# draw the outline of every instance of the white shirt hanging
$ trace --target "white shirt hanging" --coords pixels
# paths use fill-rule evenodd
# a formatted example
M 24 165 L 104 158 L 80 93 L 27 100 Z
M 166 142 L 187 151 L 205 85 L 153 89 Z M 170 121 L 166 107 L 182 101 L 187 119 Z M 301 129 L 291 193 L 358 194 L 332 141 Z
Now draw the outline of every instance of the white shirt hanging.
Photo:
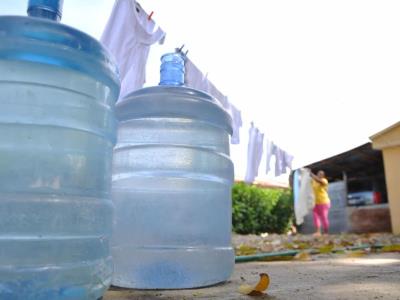
M 185 85 L 192 88 L 205 92 L 216 98 L 221 105 L 230 115 L 232 119 L 233 135 L 232 133 L 231 144 L 239 144 L 240 140 L 239 131 L 242 126 L 242 122 L 241 113 L 234 105 L 229 102 L 228 98 L 217 89 L 215 85 L 208 80 L 207 75 L 204 75 L 190 59 L 186 58 L 185 63 Z
M 275 147 L 274 143 L 268 139 L 266 139 L 266 174 L 268 174 L 270 172 L 271 168 L 270 163 L 271 165 L 271 159 L 274 154 L 273 152 Z
M 310 172 L 308 169 L 301 169 L 296 171 L 298 176 L 294 176 L 294 178 L 298 177 L 299 182 L 293 182 L 293 186 L 298 185 L 298 194 L 295 200 L 295 210 L 296 224 L 301 225 L 304 221 L 304 217 L 311 211 L 314 206 L 314 195 L 312 187 L 312 182 Z
M 239 144 L 240 142 L 240 129 L 242 126 L 242 122 L 241 111 L 236 108 L 233 104 L 229 103 L 230 107 L 230 113 L 232 118 L 233 132 L 231 140 L 231 144 Z
M 156 26 L 153 20 L 149 20 L 147 15 L 137 2 L 133 0 L 116 0 L 111 14 L 109 18 L 100 40 L 104 46 L 108 49 L 115 58 L 120 74 L 121 84 L 120 99 L 132 91 L 142 88 L 145 82 L 145 72 L 150 46 L 156 42 L 163 43 L 165 35 L 165 32 L 159 27 L 154 31 Z
M 258 171 L 260 163 L 262 158 L 263 150 L 263 146 L 264 134 L 259 131 L 258 130 L 257 137 L 257 143 L 255 157 L 255 175 L 258 176 Z
M 190 59 L 186 58 L 185 63 L 185 85 L 188 87 L 205 92 L 207 92 L 204 88 L 203 82 L 204 78 L 204 76 L 200 70 L 197 67 Z
M 294 157 L 276 145 L 272 141 L 268 140 L 266 142 L 266 174 L 270 173 L 271 168 L 270 163 L 271 165 L 271 160 L 272 156 L 275 156 L 275 165 L 274 169 L 275 173 L 275 176 L 279 176 L 287 173 L 287 168 L 292 169 L 292 162 L 294 158 Z
M 248 183 L 252 183 L 255 179 L 258 174 L 258 170 L 262 155 L 263 151 L 263 140 L 264 136 L 251 122 L 251 126 L 249 130 L 249 137 L 247 157 L 247 165 L 245 179 L 244 181 Z
M 276 146 L 273 150 L 273 152 L 275 155 L 276 160 L 275 161 L 275 176 L 279 176 L 287 173 L 287 168 L 291 169 L 292 167 L 293 156 L 287 153 L 287 152 Z

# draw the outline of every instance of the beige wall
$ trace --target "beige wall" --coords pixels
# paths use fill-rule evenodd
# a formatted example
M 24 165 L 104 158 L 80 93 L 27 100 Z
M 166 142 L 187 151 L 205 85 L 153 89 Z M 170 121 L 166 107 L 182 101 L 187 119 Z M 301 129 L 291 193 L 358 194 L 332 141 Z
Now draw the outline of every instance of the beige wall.
M 374 136 L 370 137 L 373 142 L 373 146 L 374 148 L 383 150 L 384 149 L 394 147 L 400 147 L 400 122 L 398 125 L 389 129 L 383 131 Z
M 386 182 L 389 201 L 389 203 L 393 233 L 400 234 L 400 146 L 394 147 L 383 149 L 384 162 Z
M 374 149 L 379 149 L 383 151 L 383 155 L 385 172 L 387 190 L 388 194 L 392 228 L 394 234 L 400 234 L 400 122 L 376 134 L 371 137 Z

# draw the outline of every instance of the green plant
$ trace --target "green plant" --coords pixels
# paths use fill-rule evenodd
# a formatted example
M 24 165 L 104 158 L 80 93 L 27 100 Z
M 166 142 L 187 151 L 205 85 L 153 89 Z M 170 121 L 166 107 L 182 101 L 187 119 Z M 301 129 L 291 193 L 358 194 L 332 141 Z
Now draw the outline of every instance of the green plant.
M 234 231 L 243 234 L 268 232 L 271 233 L 284 233 L 288 231 L 292 224 L 293 214 L 293 210 L 292 197 L 289 191 L 281 189 L 264 189 L 242 183 L 236 183 L 233 188 L 232 198 L 233 200 L 233 213 L 232 218 Z

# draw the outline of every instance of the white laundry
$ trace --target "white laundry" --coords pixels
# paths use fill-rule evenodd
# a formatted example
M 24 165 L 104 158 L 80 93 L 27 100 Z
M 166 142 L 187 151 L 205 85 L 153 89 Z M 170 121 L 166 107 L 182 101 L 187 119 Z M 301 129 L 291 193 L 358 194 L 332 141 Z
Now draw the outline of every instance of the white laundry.
M 281 174 L 286 174 L 287 170 L 287 168 L 290 168 L 291 169 L 293 158 L 293 156 L 292 156 L 285 151 L 277 147 L 276 152 L 276 164 L 275 175 L 278 176 L 283 175 Z
M 263 146 L 264 134 L 259 131 L 257 133 L 257 142 L 255 158 L 255 175 L 258 176 L 258 172 L 259 166 L 261 162 L 263 151 Z
M 283 174 L 286 174 L 287 170 L 287 168 L 292 169 L 292 166 L 293 156 L 289 154 L 285 151 L 280 148 L 281 147 L 276 146 L 273 142 L 267 141 L 267 145 L 266 147 L 267 151 L 266 158 L 266 174 L 268 174 L 271 169 L 270 164 L 272 156 L 275 156 L 275 176 L 279 176 Z
M 221 105 L 230 115 L 232 119 L 233 135 L 232 133 L 231 144 L 240 144 L 240 129 L 242 126 L 242 121 L 241 112 L 233 104 L 229 102 L 228 98 L 217 89 L 215 85 L 208 80 L 207 75 L 204 75 L 190 59 L 186 58 L 185 63 L 185 85 L 191 88 L 197 89 L 207 93 L 215 98 Z
M 264 134 L 259 132 L 258 127 L 257 129 L 252 122 L 249 131 L 249 140 L 248 144 L 247 163 L 246 173 L 244 181 L 248 183 L 252 183 L 258 174 L 258 170 L 262 155 L 263 151 L 263 142 Z
M 291 171 L 292 169 L 292 164 L 294 157 L 285 151 L 283 151 L 283 161 L 284 173 L 286 173 L 286 170 L 288 167 Z
M 226 97 L 226 96 L 221 93 L 215 86 L 215 85 L 208 80 L 207 75 L 208 74 L 204 75 L 190 59 L 186 58 L 185 63 L 185 86 L 196 89 L 207 93 L 215 98 L 222 106 L 226 111 L 229 111 L 229 102 Z
M 208 93 L 212 96 L 217 99 L 217 100 L 222 106 L 225 110 L 229 112 L 230 108 L 230 105 L 228 101 L 226 96 L 221 93 L 212 82 L 211 83 L 208 79 L 204 79 L 208 81 L 208 84 L 205 85 L 209 88 L 208 89 L 207 93 Z
M 283 157 L 283 152 L 279 147 L 275 146 L 274 150 L 275 160 L 275 176 L 279 176 L 283 174 L 284 171 L 282 165 L 283 167 L 283 161 L 282 163 Z
M 295 170 L 292 175 L 292 187 L 294 202 L 294 206 L 295 208 L 299 199 L 300 179 L 300 170 L 298 169 L 299 170 Z
M 233 104 L 229 102 L 228 98 L 224 95 L 217 89 L 213 83 L 211 83 L 208 79 L 204 79 L 207 81 L 206 86 L 208 90 L 207 93 L 208 93 L 218 100 L 218 101 L 231 117 L 232 119 L 232 125 L 233 133 L 231 139 L 231 144 L 239 144 L 240 140 L 240 129 L 242 126 L 242 122 L 241 113 Z
M 213 94 L 211 93 L 210 92 L 211 88 L 211 84 L 208 79 L 206 74 L 205 76 L 200 70 L 190 59 L 186 57 L 185 62 L 185 85 L 188 87 L 202 91 L 211 95 Z M 220 102 L 218 98 L 213 95 L 219 102 Z
M 253 123 L 251 123 L 251 126 L 249 130 L 249 137 L 247 153 L 247 164 L 246 173 L 244 181 L 248 183 L 252 183 L 254 181 L 255 177 L 254 165 L 255 155 L 255 149 L 257 145 L 257 133 L 258 129 L 254 127 Z
M 240 142 L 240 129 L 242 126 L 242 122 L 241 111 L 236 108 L 233 104 L 229 103 L 230 107 L 230 114 L 232 118 L 233 132 L 231 140 L 231 144 L 239 144 Z
M 206 93 L 211 94 L 209 93 L 210 89 L 210 81 L 208 79 L 208 73 L 204 75 L 203 75 L 201 84 L 200 86 L 200 90 Z
M 270 167 L 272 157 L 274 154 L 273 152 L 275 148 L 275 146 L 273 142 L 267 139 L 266 140 L 266 173 L 267 175 L 270 171 L 271 169 L 271 165 Z
M 186 58 L 185 63 L 185 85 L 188 87 L 206 92 L 204 89 L 203 80 L 204 82 L 204 76 L 200 70 L 193 63 L 190 59 Z
M 145 72 L 150 46 L 156 42 L 163 43 L 165 35 L 165 33 L 159 26 L 154 32 L 155 25 L 154 21 L 148 18 L 146 13 L 135 0 L 116 0 L 111 14 L 109 18 L 100 40 L 115 58 L 119 71 L 121 83 L 120 99 L 132 91 L 142 88 L 145 82 Z
M 312 187 L 312 182 L 310 172 L 310 170 L 306 169 L 295 170 L 300 173 L 298 175 L 299 185 L 298 196 L 295 200 L 295 210 L 296 224 L 301 225 L 304 221 L 304 217 L 313 209 L 315 201 L 314 200 L 314 195 Z M 293 182 L 293 186 L 295 186 L 296 182 Z M 294 180 L 296 177 L 294 175 Z

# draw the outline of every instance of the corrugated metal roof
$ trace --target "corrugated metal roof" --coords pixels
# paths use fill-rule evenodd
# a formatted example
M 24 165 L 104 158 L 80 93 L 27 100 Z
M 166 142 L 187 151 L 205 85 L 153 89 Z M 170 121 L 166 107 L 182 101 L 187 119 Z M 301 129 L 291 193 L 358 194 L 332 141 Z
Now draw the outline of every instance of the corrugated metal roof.
M 319 170 L 324 170 L 328 179 L 331 180 L 339 179 L 343 178 L 343 173 L 345 172 L 348 178 L 375 176 L 379 173 L 382 173 L 383 167 L 383 159 L 381 150 L 376 150 L 372 148 L 372 143 L 367 143 L 358 147 L 323 160 L 304 166 L 311 169 L 315 172 Z

